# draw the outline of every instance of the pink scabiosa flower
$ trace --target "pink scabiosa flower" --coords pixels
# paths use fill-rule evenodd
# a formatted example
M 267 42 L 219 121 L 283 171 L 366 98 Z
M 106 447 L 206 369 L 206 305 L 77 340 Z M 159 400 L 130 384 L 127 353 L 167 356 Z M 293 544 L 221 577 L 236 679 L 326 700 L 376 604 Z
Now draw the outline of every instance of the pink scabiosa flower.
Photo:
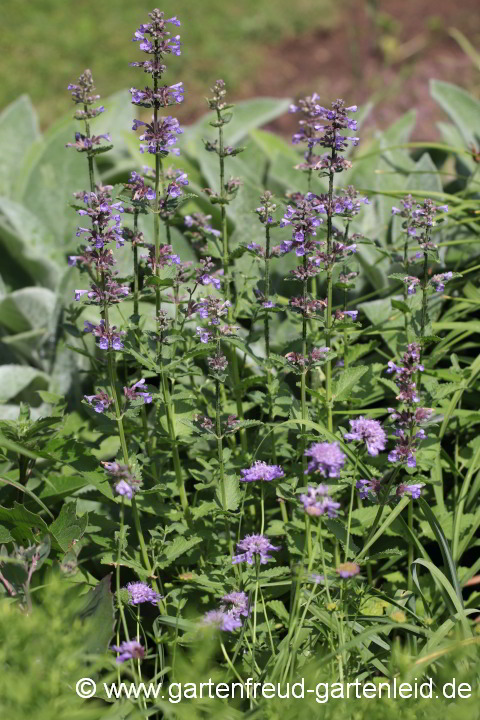
M 333 478 L 338 477 L 345 464 L 346 457 L 337 442 L 330 443 L 324 442 L 322 443 L 314 443 L 305 451 L 305 455 L 311 458 L 307 468 L 306 473 L 317 472 L 325 477 Z
M 285 476 L 285 474 L 281 466 L 275 465 L 269 465 L 262 461 L 256 461 L 250 468 L 241 470 L 242 476 L 240 480 L 243 482 L 266 481 L 268 482 Z
M 248 535 L 237 544 L 237 550 L 238 554 L 232 558 L 232 564 L 238 564 L 242 562 L 246 562 L 252 566 L 257 558 L 261 564 L 266 564 L 273 557 L 268 553 L 271 551 L 278 551 L 280 547 L 272 545 L 268 538 L 263 535 Z
M 355 576 L 360 573 L 360 567 L 357 563 L 351 562 L 346 562 L 337 566 L 336 571 L 342 579 L 347 579 Z
M 116 659 L 116 662 L 120 664 L 131 659 L 143 659 L 145 655 L 145 649 L 140 643 L 135 640 L 130 641 L 123 641 L 119 646 L 113 645 L 111 649 L 119 654 Z
M 369 455 L 375 456 L 385 449 L 387 440 L 386 434 L 379 421 L 362 417 L 349 421 L 351 426 L 351 431 L 343 435 L 346 441 L 364 441 Z

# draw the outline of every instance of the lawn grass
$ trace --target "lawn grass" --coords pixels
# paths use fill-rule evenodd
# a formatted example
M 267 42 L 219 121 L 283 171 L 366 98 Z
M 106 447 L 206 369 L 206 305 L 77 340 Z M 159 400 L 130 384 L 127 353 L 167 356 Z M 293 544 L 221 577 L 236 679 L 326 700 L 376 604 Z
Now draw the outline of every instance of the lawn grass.
M 132 3 L 127 0 L 114 0 L 104 3 L 92 0 L 3 0 L 4 32 L 3 50 L 0 60 L 0 105 L 4 106 L 23 93 L 28 93 L 37 107 L 42 125 L 47 125 L 69 107 L 69 97 L 65 90 L 67 83 L 76 79 L 85 66 L 92 68 L 100 94 L 105 95 L 122 88 L 143 84 L 141 75 L 127 64 L 139 58 L 138 47 L 131 42 L 133 30 L 147 20 L 147 14 L 153 7 L 152 3 L 142 0 Z M 288 0 L 243 0 L 236 2 L 225 0 L 165 0 L 160 6 L 168 16 L 177 15 L 182 21 L 181 35 L 184 45 L 182 57 L 170 61 L 166 81 L 173 82 L 184 81 L 191 100 L 199 103 L 219 74 L 227 81 L 234 92 L 238 92 L 245 81 L 256 73 L 269 47 L 305 31 L 332 23 L 333 0 L 298 0 L 293 4 Z

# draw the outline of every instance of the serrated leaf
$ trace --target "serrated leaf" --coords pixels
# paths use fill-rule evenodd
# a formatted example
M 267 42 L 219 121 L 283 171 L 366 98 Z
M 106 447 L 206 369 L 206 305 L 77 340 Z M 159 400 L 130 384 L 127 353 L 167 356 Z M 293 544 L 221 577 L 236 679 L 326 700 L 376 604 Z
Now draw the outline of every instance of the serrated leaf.
M 77 517 L 76 508 L 76 503 L 71 502 L 63 504 L 59 515 L 53 523 L 49 527 L 49 531 L 52 535 L 57 543 L 65 553 L 70 549 L 72 543 L 81 539 L 83 536 L 88 523 L 88 515 L 86 512 L 81 518 Z
M 349 367 L 342 372 L 339 378 L 334 384 L 332 396 L 335 401 L 347 398 L 354 387 L 368 370 L 368 366 L 358 366 L 356 367 Z
M 184 554 L 203 541 L 202 537 L 194 536 L 187 539 L 181 536 L 178 536 L 164 548 L 158 562 L 159 567 L 165 568 L 172 564 L 176 559 Z

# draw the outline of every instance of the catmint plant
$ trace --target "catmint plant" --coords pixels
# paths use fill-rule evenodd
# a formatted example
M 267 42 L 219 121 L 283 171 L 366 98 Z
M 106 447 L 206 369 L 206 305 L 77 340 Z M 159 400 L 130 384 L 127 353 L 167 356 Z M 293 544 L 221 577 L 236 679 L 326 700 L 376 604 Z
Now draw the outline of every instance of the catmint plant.
M 231 268 L 232 264 L 229 245 L 227 213 L 227 207 L 234 199 L 242 182 L 237 177 L 226 180 L 225 171 L 225 158 L 234 157 L 242 152 L 245 148 L 225 145 L 224 126 L 230 122 L 233 116 L 232 110 L 233 105 L 226 102 L 226 89 L 225 82 L 219 79 L 211 89 L 212 97 L 207 100 L 209 108 L 216 112 L 216 120 L 210 122 L 211 126 L 218 129 L 218 140 L 204 140 L 205 150 L 217 154 L 219 159 L 219 188 L 218 192 L 211 188 L 206 188 L 205 191 L 212 204 L 220 205 L 221 221 L 222 256 L 223 278 L 223 293 L 226 302 L 230 303 L 228 317 L 229 324 L 233 322 L 232 287 Z M 236 404 L 237 414 L 240 420 L 244 420 L 243 407 L 240 386 L 240 374 L 237 354 L 234 347 L 228 352 L 232 370 L 233 387 Z M 247 452 L 247 441 L 245 432 L 242 428 L 240 435 L 242 450 Z
M 133 39 L 147 56 L 146 60 L 131 62 L 132 66 L 140 68 L 152 78 L 152 85 L 143 89 L 131 88 L 132 104 L 153 110 L 151 122 L 147 123 L 139 119 L 134 120 L 133 130 L 142 129 L 140 151 L 155 156 L 155 168 L 153 176 L 154 189 L 150 196 L 153 203 L 153 224 L 154 246 L 150 249 L 148 260 L 154 276 L 157 335 L 156 341 L 158 358 L 161 362 L 165 320 L 161 307 L 161 269 L 167 265 L 180 264 L 180 258 L 172 252 L 170 228 L 171 218 L 176 211 L 183 193 L 182 186 L 188 185 L 188 179 L 182 171 L 170 169 L 166 173 L 162 162 L 170 155 L 179 155 L 180 151 L 176 146 L 178 136 L 183 132 L 177 119 L 169 115 L 162 117 L 159 111 L 183 102 L 184 90 L 182 81 L 170 86 L 161 83 L 166 67 L 164 63 L 165 57 L 171 54 L 177 56 L 181 54 L 180 36 L 171 32 L 169 27 L 181 25 L 176 16 L 165 20 L 163 12 L 156 9 L 149 14 L 150 22 L 141 25 L 135 33 Z M 161 370 L 161 383 L 169 436 L 172 449 L 173 463 L 178 492 L 185 517 L 190 522 L 190 515 L 175 430 L 175 408 L 171 397 L 168 378 L 164 370 Z M 160 244 L 160 219 L 164 224 L 167 243 Z

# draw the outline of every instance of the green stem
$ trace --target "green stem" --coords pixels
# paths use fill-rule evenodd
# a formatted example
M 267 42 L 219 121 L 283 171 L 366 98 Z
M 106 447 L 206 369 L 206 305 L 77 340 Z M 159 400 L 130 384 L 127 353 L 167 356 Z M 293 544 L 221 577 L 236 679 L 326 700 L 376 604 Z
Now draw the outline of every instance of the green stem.
M 225 299 L 231 303 L 231 290 L 229 246 L 228 239 L 228 228 L 226 208 L 225 167 L 224 150 L 223 120 L 220 110 L 217 109 L 217 120 L 220 124 L 218 129 L 219 135 L 219 159 L 220 181 L 221 215 L 222 249 L 223 247 L 223 270 Z M 237 353 L 234 347 L 229 350 L 229 358 L 232 369 L 232 377 L 234 388 L 234 395 L 236 403 L 237 414 L 240 420 L 244 420 L 244 416 L 241 392 L 239 387 L 240 383 L 240 376 Z M 246 453 L 248 450 L 247 440 L 244 428 L 242 428 L 239 433 L 242 450 Z M 232 310 L 232 306 L 229 307 L 228 318 L 229 323 L 233 322 Z
M 134 233 L 132 246 L 133 252 L 134 281 L 133 306 L 133 313 L 136 318 L 136 323 L 138 327 L 139 315 L 139 275 L 138 252 L 138 246 L 136 241 L 138 230 L 138 212 L 134 210 L 134 226 L 133 233 Z
M 409 534 L 408 547 L 408 576 L 407 587 L 409 591 L 413 591 L 413 585 L 412 564 L 414 560 L 414 546 Z M 408 528 L 413 535 L 413 503 L 409 502 L 407 509 L 407 516 Z
M 354 470 L 353 474 L 351 490 L 349 508 L 348 518 L 347 525 L 347 537 L 345 549 L 345 562 L 347 562 L 350 549 L 349 546 L 351 530 L 351 523 L 353 508 L 355 490 L 356 484 L 355 480 L 359 457 L 358 451 L 356 454 Z
M 303 282 L 303 301 L 302 324 L 302 353 L 306 363 L 307 353 L 307 310 L 306 310 L 308 298 L 307 293 L 307 284 L 308 282 L 306 274 L 307 266 L 307 255 L 304 253 L 303 260 L 304 277 Z M 304 368 L 301 375 L 301 414 L 304 421 L 308 419 L 308 415 L 306 397 L 306 390 L 307 372 Z M 305 424 L 303 424 L 301 445 L 302 463 L 303 470 L 305 473 L 307 466 L 307 459 L 305 455 L 306 444 L 305 433 Z
M 329 173 L 328 203 L 327 224 L 327 255 L 330 256 L 331 250 L 333 225 L 332 221 L 333 207 L 333 195 L 334 173 L 333 167 L 336 157 L 336 149 L 333 145 L 331 155 L 331 165 Z M 325 333 L 325 345 L 331 348 L 332 330 L 332 302 L 333 294 L 332 271 L 329 261 L 327 272 L 327 306 L 325 312 L 326 316 Z M 333 423 L 332 380 L 332 363 L 329 359 L 326 364 L 325 377 L 326 375 L 326 394 L 327 416 L 327 426 L 329 431 L 333 433 Z
M 270 338 L 269 315 L 269 308 L 265 308 L 264 325 L 264 334 L 266 354 L 267 374 L 267 384 L 269 408 L 269 424 L 273 427 L 273 406 L 272 383 L 272 376 L 270 364 Z M 268 302 L 270 297 L 270 229 L 267 221 L 265 230 L 266 234 L 265 269 L 265 294 L 264 292 L 265 301 Z M 274 465 L 276 462 L 276 456 L 275 433 L 272 431 L 272 458 Z

